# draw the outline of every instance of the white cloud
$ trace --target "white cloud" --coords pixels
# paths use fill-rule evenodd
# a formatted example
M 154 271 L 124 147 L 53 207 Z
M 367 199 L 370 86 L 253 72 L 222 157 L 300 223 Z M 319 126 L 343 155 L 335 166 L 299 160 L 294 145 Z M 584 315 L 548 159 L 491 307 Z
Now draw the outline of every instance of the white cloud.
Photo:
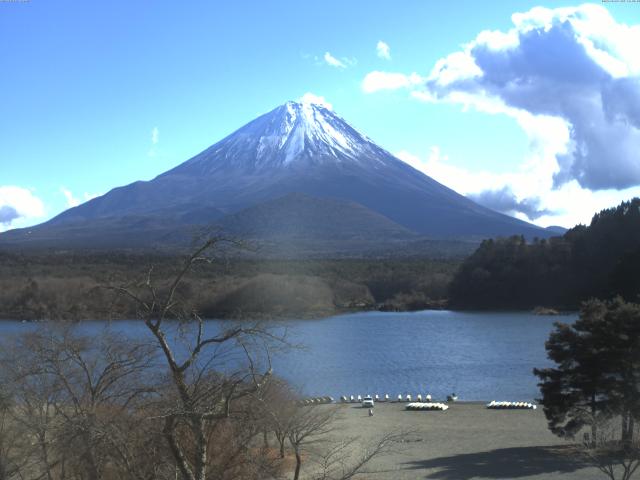
M 531 135 L 527 128 L 533 123 L 555 124 L 558 128 L 537 129 L 537 144 L 551 143 L 556 151 L 553 178 L 555 189 L 575 179 L 582 187 L 592 190 L 626 189 L 640 184 L 640 165 L 637 161 L 637 150 L 640 143 L 640 55 L 628 45 L 640 45 L 640 25 L 629 26 L 616 22 L 607 9 L 598 5 L 588 4 L 577 7 L 552 9 L 537 7 L 527 12 L 513 14 L 514 27 L 507 32 L 483 31 L 461 51 L 453 53 L 437 62 L 427 80 L 425 89 L 413 95 L 423 100 L 454 103 L 489 113 L 502 113 L 512 117 Z M 557 130 L 566 142 L 559 148 Z M 538 116 L 545 120 L 530 120 Z
M 390 48 L 388 44 L 381 40 L 377 42 L 376 48 L 377 56 L 383 59 L 387 60 L 391 60 Z
M 154 157 L 158 154 L 157 146 L 159 142 L 159 129 L 156 125 L 151 131 L 151 147 L 148 152 L 148 156 L 150 157 Z
M 531 202 L 539 202 L 535 205 L 540 215 L 535 215 L 534 223 L 544 227 L 552 225 L 558 225 L 570 228 L 580 223 L 589 224 L 593 215 L 599 211 L 618 204 L 633 197 L 640 197 L 640 186 L 622 190 L 602 190 L 594 192 L 582 187 L 574 180 L 556 189 L 550 188 L 551 181 L 548 175 L 537 170 L 528 170 L 526 163 L 518 172 L 495 173 L 484 170 L 472 170 L 453 164 L 447 155 L 443 154 L 438 146 L 432 146 L 424 157 L 407 151 L 400 151 L 394 154 L 409 165 L 459 193 L 477 199 L 484 192 L 494 192 L 506 189 L 512 194 L 515 201 L 525 206 Z M 510 210 L 505 212 L 527 221 L 534 220 L 519 211 Z M 547 184 L 546 188 L 539 188 L 541 184 Z
M 85 191 L 82 196 L 82 200 L 74 196 L 74 194 L 68 189 L 64 187 L 60 188 L 61 193 L 65 196 L 67 203 L 67 207 L 70 208 L 75 207 L 83 203 L 101 195 L 99 194 L 92 194 Z
M 307 92 L 298 99 L 299 102 L 313 104 L 321 105 L 329 110 L 333 110 L 332 104 L 326 101 L 325 97 L 316 95 L 310 92 Z
M 405 88 L 415 87 L 424 83 L 424 79 L 416 73 L 408 75 L 397 73 L 378 71 L 374 71 L 367 74 L 363 80 L 361 86 L 363 92 L 368 94 L 383 90 L 395 90 Z
M 60 190 L 61 192 L 65 197 L 67 203 L 67 207 L 70 208 L 78 206 L 81 202 L 76 198 L 74 196 L 72 192 L 64 187 L 61 187 Z
M 473 58 L 471 58 L 467 50 L 464 52 L 456 52 L 451 54 L 444 58 L 437 61 L 428 79 L 442 87 L 449 85 L 454 82 L 464 80 L 471 79 L 475 77 L 481 77 L 483 74 L 482 70 L 477 66 Z
M 399 151 L 394 155 L 409 165 L 459 193 L 465 195 L 487 189 L 496 189 L 505 184 L 508 179 L 504 174 L 496 174 L 486 171 L 470 171 L 462 167 L 457 166 L 451 163 L 448 156 L 442 153 L 440 147 L 436 146 L 432 146 L 424 158 L 407 151 Z
M 513 191 L 510 186 L 506 185 L 498 189 L 488 190 L 484 190 L 478 193 L 468 195 L 471 199 L 480 204 L 499 212 L 516 216 L 523 219 L 530 220 L 535 220 L 547 215 L 554 215 L 556 212 L 542 206 L 542 200 L 538 197 L 534 196 L 532 197 L 518 198 Z
M 346 68 L 347 66 L 344 62 L 331 55 L 329 51 L 324 54 L 324 59 L 327 64 L 333 67 L 340 68 Z
M 14 186 L 0 186 L 0 232 L 10 228 L 20 226 L 20 224 L 45 216 L 45 209 L 42 200 L 35 195 L 31 190 L 25 188 Z
M 483 31 L 461 49 L 437 61 L 423 84 L 413 84 L 402 73 L 387 77 L 373 71 L 362 81 L 365 93 L 388 89 L 407 89 L 413 98 L 430 103 L 449 103 L 493 115 L 505 115 L 513 119 L 528 136 L 529 150 L 509 170 L 500 172 L 475 171 L 455 165 L 436 149 L 423 158 L 400 152 L 409 163 L 461 193 L 523 209 L 535 207 L 534 216 L 547 212 L 536 220 L 539 225 L 588 223 L 595 212 L 640 194 L 640 164 L 637 152 L 640 145 L 640 57 L 636 46 L 640 44 L 640 25 L 627 25 L 617 22 L 603 5 L 587 4 L 583 6 L 553 9 L 540 7 L 512 15 L 513 27 L 507 31 Z

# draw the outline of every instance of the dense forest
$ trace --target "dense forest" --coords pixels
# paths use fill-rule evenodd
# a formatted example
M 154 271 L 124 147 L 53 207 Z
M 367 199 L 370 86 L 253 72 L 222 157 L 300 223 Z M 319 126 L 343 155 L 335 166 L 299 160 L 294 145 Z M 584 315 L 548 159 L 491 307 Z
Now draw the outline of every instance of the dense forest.
M 203 317 L 214 318 L 292 318 L 316 317 L 357 310 L 377 309 L 386 310 L 413 310 L 443 306 L 446 299 L 447 288 L 461 260 L 420 258 L 409 259 L 250 259 L 217 257 L 194 267 L 192 274 L 181 286 L 180 298 Z M 136 307 L 115 296 L 109 287 L 122 284 L 145 282 L 149 273 L 161 285 L 174 275 L 183 262 L 183 257 L 142 254 L 127 254 L 120 252 L 84 253 L 17 254 L 0 252 L 0 318 L 33 320 L 48 319 L 71 319 L 134 318 Z
M 629 301 L 638 301 L 640 284 L 640 199 L 633 200 L 597 213 L 589 226 L 580 225 L 557 237 L 528 241 L 521 236 L 485 240 L 474 253 L 463 261 L 457 258 L 299 259 L 218 258 L 196 268 L 180 293 L 193 309 L 207 317 L 265 318 L 280 317 L 315 317 L 362 309 L 411 310 L 449 306 L 460 309 L 531 309 L 539 306 L 570 310 L 577 309 L 583 300 L 594 297 L 604 299 L 619 295 Z M 172 276 L 183 260 L 178 256 L 123 253 L 117 252 L 27 254 L 0 252 L 0 318 L 35 319 L 131 318 L 136 312 L 133 306 L 113 299 L 108 287 L 125 282 L 144 281 L 153 266 L 152 276 L 160 281 Z
M 629 301 L 638 301 L 640 286 L 640 199 L 635 198 L 614 208 L 604 210 L 593 216 L 590 226 L 578 225 L 561 236 L 548 239 L 535 239 L 531 243 L 519 236 L 494 240 L 485 240 L 476 251 L 461 266 L 450 285 L 449 294 L 450 305 L 455 308 L 500 309 L 529 309 L 537 306 L 552 307 L 559 309 L 577 309 L 581 301 L 594 297 L 605 299 L 619 295 Z

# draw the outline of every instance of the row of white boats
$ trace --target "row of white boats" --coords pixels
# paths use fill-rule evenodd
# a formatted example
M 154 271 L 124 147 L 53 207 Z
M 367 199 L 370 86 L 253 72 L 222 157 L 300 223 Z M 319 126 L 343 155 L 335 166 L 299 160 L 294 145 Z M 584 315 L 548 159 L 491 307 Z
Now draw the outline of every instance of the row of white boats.
M 405 407 L 406 410 L 412 410 L 441 411 L 446 411 L 449 407 L 447 404 L 438 402 L 410 402 Z
M 333 397 L 329 396 L 324 396 L 322 397 L 312 397 L 303 399 L 299 401 L 298 402 L 299 405 L 304 405 L 325 404 L 330 404 L 334 402 L 334 401 Z
M 399 394 L 394 400 L 387 394 L 382 397 L 378 395 L 373 396 L 367 395 L 363 397 L 361 395 L 341 396 L 339 400 L 343 403 L 358 403 L 365 407 L 373 407 L 375 402 L 390 402 L 403 403 L 407 401 L 406 410 L 429 410 L 446 411 L 449 407 L 446 403 L 438 402 L 431 402 L 432 398 L 430 394 L 423 395 L 419 394 L 414 397 L 410 394 L 404 395 Z M 534 403 L 526 402 L 496 401 L 495 400 L 485 405 L 487 409 L 523 409 L 534 410 L 538 407 Z M 334 403 L 334 398 L 330 396 L 325 396 L 321 397 L 312 397 L 301 400 L 298 403 L 302 405 L 325 404 L 329 404 Z M 447 401 L 456 401 L 457 397 L 448 396 Z
M 534 410 L 538 407 L 535 404 L 527 402 L 494 401 L 493 401 L 485 406 L 489 409 L 523 409 Z M 408 410 L 435 410 L 444 411 L 450 407 L 445 403 L 417 402 L 412 402 L 407 404 L 405 408 Z
M 485 406 L 489 409 L 527 409 L 534 410 L 538 407 L 535 404 L 526 402 L 521 402 L 499 401 L 493 401 Z
M 376 394 L 372 397 L 368 394 L 364 398 L 370 397 L 374 399 L 375 402 L 412 402 L 414 397 L 410 394 L 404 396 L 400 394 L 395 398 L 392 399 L 387 393 L 383 397 Z M 349 397 L 345 396 L 341 396 L 340 399 L 342 403 L 362 403 L 363 399 L 362 395 L 350 395 Z M 432 400 L 432 396 L 430 394 L 426 394 L 424 397 L 420 394 L 415 396 L 416 401 L 420 402 L 424 401 L 429 402 Z

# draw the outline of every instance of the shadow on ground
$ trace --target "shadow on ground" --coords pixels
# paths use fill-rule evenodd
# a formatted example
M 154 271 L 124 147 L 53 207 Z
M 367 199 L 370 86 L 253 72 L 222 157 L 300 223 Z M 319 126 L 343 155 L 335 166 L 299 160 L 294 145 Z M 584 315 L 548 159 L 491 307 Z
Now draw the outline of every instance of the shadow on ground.
M 475 453 L 455 455 L 420 461 L 416 461 L 405 464 L 405 469 L 428 470 L 439 470 L 424 476 L 429 479 L 464 480 L 481 477 L 496 479 L 512 479 L 536 475 L 552 474 L 557 475 L 569 473 L 588 466 L 574 456 L 570 455 L 571 451 L 570 447 L 547 446 L 533 447 L 507 448 Z

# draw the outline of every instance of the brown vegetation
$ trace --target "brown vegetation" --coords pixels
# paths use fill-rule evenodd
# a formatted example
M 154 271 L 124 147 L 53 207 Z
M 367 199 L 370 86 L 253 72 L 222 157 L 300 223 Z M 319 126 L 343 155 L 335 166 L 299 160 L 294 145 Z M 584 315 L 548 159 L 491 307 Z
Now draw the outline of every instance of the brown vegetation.
M 0 479 L 30 478 L 52 480 L 168 479 L 208 480 L 284 478 L 289 468 L 284 438 L 296 457 L 293 479 L 299 479 L 303 456 L 310 444 L 318 446 L 335 416 L 335 410 L 314 410 L 299 405 L 298 398 L 284 382 L 273 380 L 270 359 L 271 348 L 286 346 L 285 340 L 260 322 L 230 322 L 211 331 L 189 302 L 183 283 L 196 264 L 212 262 L 206 253 L 219 242 L 213 238 L 187 258 L 174 277 L 156 284 L 153 268 L 148 271 L 145 280 L 106 288 L 136 306 L 137 317 L 146 327 L 149 335 L 134 340 L 105 331 L 103 335 L 90 339 L 64 323 L 48 325 L 5 342 L 0 359 L 0 380 L 3 387 L 0 405 Z M 386 435 L 378 444 L 337 476 L 325 468 L 317 478 L 346 480 L 358 474 L 374 457 L 384 454 L 396 437 Z M 342 466 L 351 457 L 347 449 L 332 446 L 322 458 L 339 458 Z M 268 447 L 270 437 L 279 441 L 278 456 Z
M 177 293 L 182 301 L 206 318 L 230 318 L 315 317 L 366 309 L 405 310 L 439 307 L 445 302 L 448 284 L 458 263 L 450 260 L 376 260 L 354 259 L 332 260 L 256 260 L 220 258 L 213 262 L 196 266 Z M 103 287 L 120 285 L 133 279 L 143 280 L 151 266 L 159 289 L 166 288 L 166 280 L 176 274 L 180 259 L 176 257 L 116 254 L 80 254 L 20 255 L 0 253 L 0 318 L 33 320 L 48 319 L 79 319 L 134 318 L 137 310 L 134 303 L 118 297 Z

